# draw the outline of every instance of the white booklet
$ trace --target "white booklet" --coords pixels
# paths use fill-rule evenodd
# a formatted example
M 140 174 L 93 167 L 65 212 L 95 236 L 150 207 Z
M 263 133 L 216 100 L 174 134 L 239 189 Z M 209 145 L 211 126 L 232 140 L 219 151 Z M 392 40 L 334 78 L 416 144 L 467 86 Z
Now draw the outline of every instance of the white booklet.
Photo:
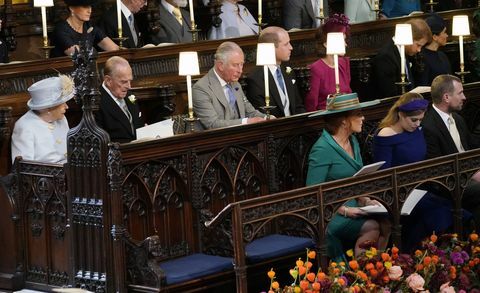
M 417 189 L 413 189 L 407 197 L 402 207 L 401 211 L 401 215 L 410 215 L 412 211 L 417 204 L 423 197 L 427 192 L 428 191 Z M 366 212 L 369 214 L 384 214 L 388 213 L 388 210 L 382 205 L 368 205 L 370 206 L 366 206 L 360 207 L 361 210 Z
M 424 190 L 417 189 L 413 189 L 407 197 L 402 207 L 401 211 L 401 215 L 409 215 L 417 204 L 423 197 L 428 191 Z
M 421 94 L 431 92 L 431 87 L 429 86 L 419 86 L 415 88 L 410 91 L 410 92 L 415 93 Z
M 173 128 L 173 120 L 169 119 L 167 119 L 162 121 L 152 124 L 136 129 L 137 139 L 137 140 L 141 140 L 157 138 L 164 138 L 169 137 L 174 135 Z
M 386 161 L 380 161 L 375 163 L 363 166 L 362 168 L 353 175 L 354 176 L 362 175 L 371 173 L 379 169 L 385 162 Z
M 368 205 L 370 206 L 366 206 L 360 207 L 361 210 L 366 212 L 369 214 L 384 214 L 388 213 L 388 210 L 382 205 Z

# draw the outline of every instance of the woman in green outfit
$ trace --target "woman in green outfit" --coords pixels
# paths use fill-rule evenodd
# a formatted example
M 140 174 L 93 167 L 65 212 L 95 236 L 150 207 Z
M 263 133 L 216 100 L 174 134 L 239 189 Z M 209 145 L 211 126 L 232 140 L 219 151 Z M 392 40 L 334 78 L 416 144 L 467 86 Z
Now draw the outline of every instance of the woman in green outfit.
M 309 164 L 306 185 L 312 185 L 334 180 L 350 177 L 362 168 L 363 164 L 357 138 L 351 134 L 361 132 L 364 118 L 360 108 L 378 103 L 378 100 L 363 103 L 359 103 L 356 93 L 335 96 L 327 102 L 327 110 L 313 114 L 324 116 L 325 126 L 322 135 L 313 146 L 309 156 Z M 339 208 L 329 224 L 326 231 L 327 251 L 330 258 L 335 261 L 345 261 L 345 247 L 355 246 L 355 255 L 359 255 L 363 250 L 359 247 L 363 242 L 370 241 L 376 242 L 379 249 L 385 249 L 388 241 L 389 227 L 387 223 L 381 223 L 374 219 L 369 219 L 366 213 L 358 207 L 369 205 L 375 205 L 380 203 L 367 197 L 361 197 L 347 202 Z

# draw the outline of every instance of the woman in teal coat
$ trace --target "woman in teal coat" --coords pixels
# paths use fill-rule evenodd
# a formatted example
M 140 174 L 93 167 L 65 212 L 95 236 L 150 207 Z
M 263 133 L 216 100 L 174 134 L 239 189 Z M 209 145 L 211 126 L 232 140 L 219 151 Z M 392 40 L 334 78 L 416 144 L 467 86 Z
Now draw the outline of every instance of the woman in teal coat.
M 363 103 L 359 103 L 356 92 L 336 97 L 327 102 L 327 110 L 313 115 L 323 115 L 325 119 L 325 128 L 321 136 L 313 146 L 309 156 L 309 164 L 306 185 L 312 185 L 334 180 L 350 177 L 362 168 L 363 164 L 357 138 L 351 134 L 361 132 L 364 117 L 360 109 L 366 106 L 376 104 L 379 100 Z M 388 224 L 380 223 L 374 219 L 369 219 L 366 213 L 358 207 L 369 205 L 377 205 L 381 203 L 366 197 L 350 200 L 339 208 L 329 224 L 326 231 L 327 251 L 329 257 L 335 261 L 345 261 L 344 254 L 350 244 L 355 246 L 355 255 L 359 255 L 363 250 L 360 246 L 367 241 L 376 242 L 379 249 L 385 249 L 388 241 L 389 231 Z

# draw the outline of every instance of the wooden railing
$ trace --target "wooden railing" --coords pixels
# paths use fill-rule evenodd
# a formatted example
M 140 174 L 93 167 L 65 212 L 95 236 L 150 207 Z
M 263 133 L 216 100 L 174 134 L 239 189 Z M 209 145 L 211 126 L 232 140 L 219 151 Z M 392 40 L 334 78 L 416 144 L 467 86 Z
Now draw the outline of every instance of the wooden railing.
M 235 270 L 237 278 L 237 293 L 248 292 L 247 281 L 247 266 L 245 252 L 245 245 L 255 239 L 264 226 L 279 219 L 289 217 L 304 222 L 303 229 L 308 231 L 317 244 L 317 249 L 323 259 L 324 269 L 326 262 L 325 233 L 328 224 L 337 210 L 345 201 L 364 196 L 380 201 L 388 210 L 392 220 L 392 243 L 401 248 L 401 236 L 400 213 L 408 195 L 417 186 L 428 183 L 434 183 L 448 190 L 453 206 L 454 231 L 462 236 L 462 215 L 461 206 L 463 194 L 471 185 L 479 185 L 480 182 L 469 179 L 480 170 L 480 148 L 467 152 L 424 161 L 376 172 L 363 176 L 353 177 L 317 185 L 235 202 L 228 205 L 210 221 L 205 222 L 206 227 L 215 227 L 226 229 L 231 233 L 235 260 Z

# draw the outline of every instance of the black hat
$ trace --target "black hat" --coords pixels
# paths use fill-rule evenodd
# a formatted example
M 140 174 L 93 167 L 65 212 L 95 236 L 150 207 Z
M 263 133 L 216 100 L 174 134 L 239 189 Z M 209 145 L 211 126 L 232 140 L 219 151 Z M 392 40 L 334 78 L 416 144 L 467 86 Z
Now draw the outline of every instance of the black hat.
M 96 0 L 64 0 L 65 4 L 68 6 L 93 6 L 95 3 L 96 5 Z
M 433 35 L 438 35 L 446 28 L 446 24 L 443 18 L 437 14 L 435 13 L 431 13 L 430 16 L 425 19 L 426 22 L 429 26 Z

